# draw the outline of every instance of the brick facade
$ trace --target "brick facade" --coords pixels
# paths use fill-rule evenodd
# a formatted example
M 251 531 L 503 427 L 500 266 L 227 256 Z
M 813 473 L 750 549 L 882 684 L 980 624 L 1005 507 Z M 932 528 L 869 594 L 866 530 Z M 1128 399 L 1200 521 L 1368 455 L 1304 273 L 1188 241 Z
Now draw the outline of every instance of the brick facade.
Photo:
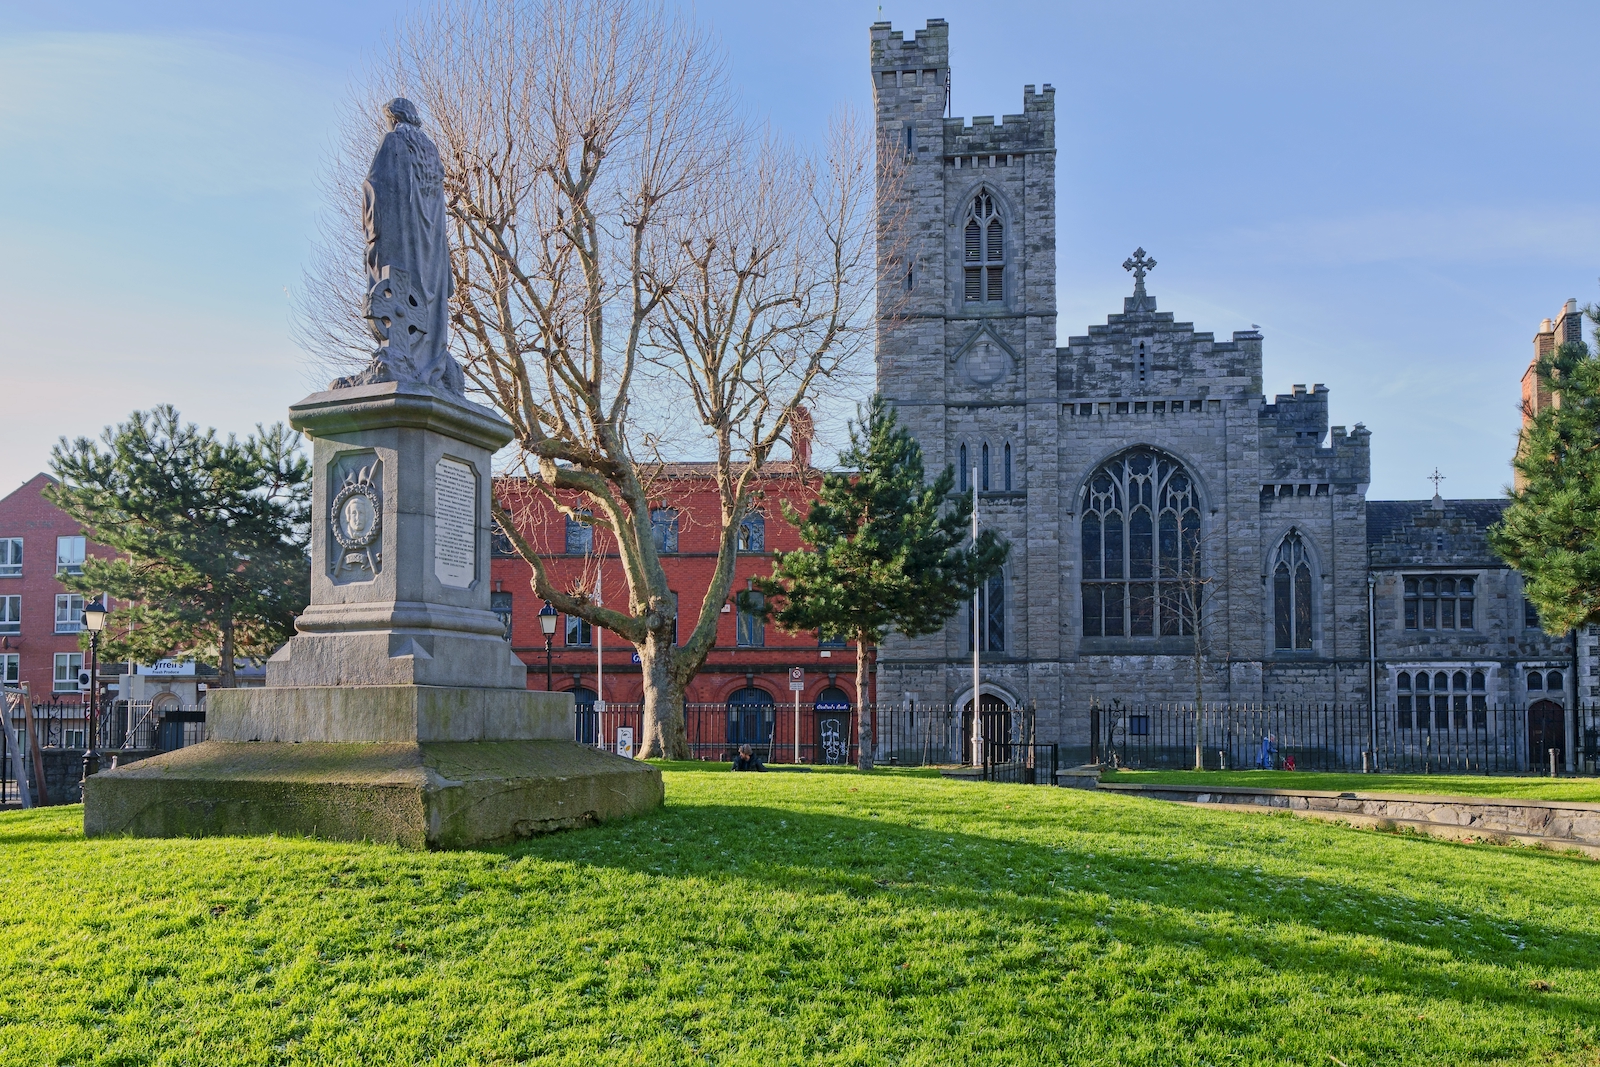
M 0 656 L 17 656 L 19 680 L 28 682 L 36 701 L 78 701 L 75 683 L 69 691 L 54 692 L 55 655 L 80 653 L 78 630 L 57 633 L 57 597 L 69 593 L 57 578 L 57 538 L 83 536 L 81 526 L 42 496 L 42 491 L 53 482 L 46 474 L 38 474 L 0 501 L 0 543 L 20 538 L 23 543 L 21 573 L 13 573 L 13 568 L 0 569 L 0 597 L 20 597 L 21 617 L 13 632 L 0 634 Z M 102 558 L 110 557 L 110 549 L 85 541 L 86 554 Z M 87 666 L 88 653 L 82 653 Z
M 784 502 L 804 513 L 814 497 L 819 475 L 809 470 L 804 480 L 778 468 L 756 486 L 762 549 L 739 552 L 730 600 L 719 609 L 717 639 L 704 668 L 690 684 L 686 697 L 690 703 L 721 703 L 746 686 L 762 690 L 780 707 L 792 703 L 787 670 L 803 666 L 807 675 L 801 703 L 813 704 L 825 689 L 837 688 L 855 703 L 855 648 L 821 647 L 815 634 L 787 635 L 770 623 L 762 628 L 759 645 L 740 645 L 737 606 L 730 601 L 756 576 L 772 574 L 772 553 L 800 548 L 797 532 L 783 517 Z M 652 494 L 663 508 L 677 512 L 676 550 L 662 553 L 670 588 L 678 594 L 681 616 L 680 633 L 686 637 L 701 607 L 716 561 L 721 508 L 708 464 L 672 464 L 655 479 Z M 496 491 L 517 517 L 519 530 L 542 555 L 558 585 L 572 590 L 592 588 L 598 574 L 605 603 L 619 605 L 627 597 L 623 570 L 614 545 L 603 531 L 594 531 L 593 548 L 567 552 L 566 518 L 514 479 L 501 479 Z M 512 650 L 529 666 L 528 687 L 542 690 L 546 684 L 545 647 L 538 616 L 544 602 L 532 594 L 530 566 L 500 541 L 491 568 L 494 594 L 510 615 Z M 567 616 L 561 616 L 552 643 L 554 689 L 594 691 L 598 655 L 592 643 L 569 644 Z M 604 659 L 604 699 L 611 704 L 642 702 L 642 680 L 631 644 L 609 631 L 601 636 Z

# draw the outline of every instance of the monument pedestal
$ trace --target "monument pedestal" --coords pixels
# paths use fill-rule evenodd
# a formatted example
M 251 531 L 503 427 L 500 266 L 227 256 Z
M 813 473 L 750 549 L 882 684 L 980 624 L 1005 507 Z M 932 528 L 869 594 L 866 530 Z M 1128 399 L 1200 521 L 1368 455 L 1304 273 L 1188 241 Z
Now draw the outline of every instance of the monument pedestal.
M 436 848 L 487 845 L 653 809 L 664 797 L 659 770 L 574 743 L 572 697 L 526 689 L 526 668 L 510 650 L 501 618 L 489 609 L 490 456 L 510 439 L 510 427 L 487 410 L 428 385 L 384 382 L 318 393 L 290 409 L 292 424 L 313 438 L 312 603 L 297 621 L 298 633 L 267 662 L 267 688 L 211 691 L 208 696 L 206 742 L 93 776 L 85 786 L 85 833 L 181 836 L 278 833 Z

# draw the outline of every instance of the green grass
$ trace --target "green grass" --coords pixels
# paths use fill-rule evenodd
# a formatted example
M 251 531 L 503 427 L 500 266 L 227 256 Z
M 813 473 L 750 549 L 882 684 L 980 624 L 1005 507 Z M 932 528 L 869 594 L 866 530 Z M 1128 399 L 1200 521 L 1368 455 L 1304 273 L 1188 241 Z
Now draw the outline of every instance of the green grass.
M 1600 1063 L 1600 943 L 1594 927 L 1600 864 L 1573 856 L 1356 830 L 1283 816 L 1218 812 L 1093 792 L 955 782 L 896 773 L 737 774 L 669 768 L 666 808 L 647 817 L 495 851 L 430 854 L 292 839 L 83 840 L 77 807 L 0 814 L 0 1064 L 804 1064 L 1341 1064 Z
M 1123 771 L 1102 775 L 1102 782 L 1232 786 L 1273 789 L 1294 789 L 1525 798 L 1600 803 L 1600 778 L 1509 777 L 1457 775 L 1350 774 L 1288 771 Z

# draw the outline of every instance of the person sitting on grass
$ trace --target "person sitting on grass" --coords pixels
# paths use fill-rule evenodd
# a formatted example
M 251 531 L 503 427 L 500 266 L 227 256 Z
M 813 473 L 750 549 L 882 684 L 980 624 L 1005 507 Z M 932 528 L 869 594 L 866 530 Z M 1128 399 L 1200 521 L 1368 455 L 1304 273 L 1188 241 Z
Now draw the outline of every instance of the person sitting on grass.
M 743 744 L 739 748 L 732 767 L 733 771 L 745 771 L 764 772 L 766 769 L 760 760 L 754 756 L 752 746 L 748 744 Z

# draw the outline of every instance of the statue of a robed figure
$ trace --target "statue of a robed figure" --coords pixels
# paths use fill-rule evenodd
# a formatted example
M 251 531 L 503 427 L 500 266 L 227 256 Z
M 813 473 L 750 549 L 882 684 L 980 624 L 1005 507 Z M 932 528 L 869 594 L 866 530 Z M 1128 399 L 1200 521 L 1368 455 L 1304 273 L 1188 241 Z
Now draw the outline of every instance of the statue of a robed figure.
M 311 439 L 313 478 L 309 604 L 296 620 L 296 634 L 267 661 L 265 687 L 208 691 L 205 742 L 93 775 L 85 784 L 85 833 L 149 836 L 274 833 L 393 843 L 413 847 L 476 847 L 637 813 L 662 802 L 662 779 L 656 768 L 574 742 L 573 696 L 528 690 L 527 671 L 491 601 L 492 456 L 513 438 L 512 427 L 497 413 L 465 398 L 461 371 L 449 352 L 450 249 L 440 158 L 408 100 L 394 99 L 385 108 L 391 128 L 376 151 L 364 188 L 367 292 L 363 309 L 379 346 L 368 369 L 290 407 L 290 424 Z
M 389 381 L 421 383 L 459 395 L 464 394 L 463 374 L 448 349 L 449 303 L 453 291 L 442 166 L 437 148 L 423 131 L 416 107 L 406 98 L 395 98 L 383 107 L 390 128 L 377 149 L 363 185 L 363 225 L 365 230 L 367 287 L 361 311 L 379 345 L 367 370 L 334 383 L 335 388 Z

